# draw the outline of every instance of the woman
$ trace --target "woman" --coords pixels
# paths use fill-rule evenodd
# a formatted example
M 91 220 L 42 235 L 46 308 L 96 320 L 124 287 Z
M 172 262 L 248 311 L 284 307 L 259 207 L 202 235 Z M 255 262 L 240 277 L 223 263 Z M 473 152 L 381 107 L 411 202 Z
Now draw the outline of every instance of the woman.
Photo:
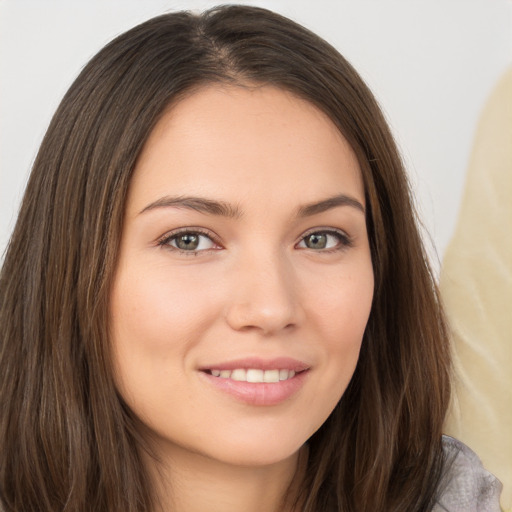
M 199 16 L 180 12 L 155 18 L 118 37 L 91 60 L 67 93 L 53 119 L 36 160 L 1 274 L 1 421 L 0 494 L 5 511 L 273 510 L 277 511 L 378 510 L 427 511 L 461 498 L 456 482 L 462 467 L 472 467 L 472 481 L 487 510 L 494 510 L 498 486 L 463 445 L 440 437 L 448 400 L 450 363 L 446 329 L 436 290 L 416 227 L 407 181 L 395 145 L 374 98 L 350 65 L 327 43 L 291 21 L 263 9 L 233 6 L 214 9 Z

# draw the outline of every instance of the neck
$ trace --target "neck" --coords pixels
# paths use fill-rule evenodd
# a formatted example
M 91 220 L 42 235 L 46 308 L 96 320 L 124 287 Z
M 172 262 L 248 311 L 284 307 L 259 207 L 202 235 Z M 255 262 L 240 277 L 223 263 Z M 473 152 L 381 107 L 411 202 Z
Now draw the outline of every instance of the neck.
M 153 459 L 146 458 L 151 476 L 155 485 L 159 512 L 234 512 L 259 512 L 263 510 L 267 512 L 298 512 L 294 505 L 300 483 L 303 479 L 307 461 L 307 448 L 303 447 L 300 451 L 286 459 L 275 464 L 253 467 L 230 465 L 195 454 L 183 453 L 174 449 L 172 456 L 157 462 Z

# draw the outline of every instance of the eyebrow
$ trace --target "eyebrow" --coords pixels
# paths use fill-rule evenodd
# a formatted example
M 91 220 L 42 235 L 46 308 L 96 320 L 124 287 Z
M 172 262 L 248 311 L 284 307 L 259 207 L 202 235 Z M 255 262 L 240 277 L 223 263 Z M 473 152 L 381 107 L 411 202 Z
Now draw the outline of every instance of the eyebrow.
M 188 209 L 208 214 L 232 218 L 236 218 L 240 217 L 242 213 L 238 206 L 229 204 L 230 203 L 200 197 L 184 196 L 179 196 L 173 197 L 169 196 L 165 196 L 146 206 L 139 214 L 159 208 L 171 207 Z
M 164 196 L 144 207 L 139 213 L 141 214 L 145 212 L 160 208 L 165 208 L 170 207 L 187 209 L 213 215 L 231 218 L 239 218 L 244 214 L 239 207 L 226 202 L 201 197 L 189 196 Z M 344 194 L 340 194 L 321 201 L 306 204 L 299 207 L 297 211 L 297 217 L 309 217 L 329 210 L 341 206 L 347 206 L 355 208 L 365 214 L 365 208 L 361 202 L 354 198 Z
M 350 196 L 344 194 L 340 194 L 321 201 L 307 204 L 299 207 L 297 217 L 306 217 L 315 215 L 340 206 L 347 206 L 355 208 L 365 214 L 365 208 L 361 202 Z

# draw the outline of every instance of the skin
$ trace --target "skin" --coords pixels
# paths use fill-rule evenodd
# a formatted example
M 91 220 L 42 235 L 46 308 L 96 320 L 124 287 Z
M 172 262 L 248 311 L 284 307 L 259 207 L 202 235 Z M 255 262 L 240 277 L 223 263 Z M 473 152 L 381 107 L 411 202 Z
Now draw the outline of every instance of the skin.
M 166 505 L 178 511 L 283 510 L 282 498 L 290 484 L 300 479 L 305 441 L 325 422 L 353 376 L 371 306 L 374 283 L 364 210 L 364 188 L 358 163 L 352 149 L 327 116 L 311 104 L 275 87 L 214 86 L 203 87 L 168 110 L 152 132 L 137 163 L 128 198 L 119 259 L 111 299 L 111 330 L 118 390 L 142 423 L 142 430 L 160 461 L 147 457 L 165 511 Z M 268 359 L 284 356 L 306 362 L 309 368 L 299 390 L 285 400 L 271 406 L 247 404 L 215 387 L 200 369 L 247 356 Z M 161 205 L 167 197 L 200 197 L 229 204 L 231 216 L 197 210 L 181 205 Z M 197 251 L 178 251 L 175 232 L 184 228 L 202 233 Z M 344 203 L 297 215 L 300 208 L 343 194 L 350 199 Z M 312 244 L 311 232 L 319 233 L 321 244 Z

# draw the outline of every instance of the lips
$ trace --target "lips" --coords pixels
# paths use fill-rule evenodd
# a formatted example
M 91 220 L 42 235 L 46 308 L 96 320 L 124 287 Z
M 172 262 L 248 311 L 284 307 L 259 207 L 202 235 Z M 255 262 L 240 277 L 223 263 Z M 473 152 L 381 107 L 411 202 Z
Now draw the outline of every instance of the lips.
M 256 358 L 246 359 L 213 364 L 208 367 L 203 367 L 199 370 L 208 383 L 216 389 L 238 401 L 251 405 L 266 406 L 277 405 L 289 399 L 302 388 L 311 366 L 304 362 L 289 358 L 278 358 L 270 360 L 264 360 Z

